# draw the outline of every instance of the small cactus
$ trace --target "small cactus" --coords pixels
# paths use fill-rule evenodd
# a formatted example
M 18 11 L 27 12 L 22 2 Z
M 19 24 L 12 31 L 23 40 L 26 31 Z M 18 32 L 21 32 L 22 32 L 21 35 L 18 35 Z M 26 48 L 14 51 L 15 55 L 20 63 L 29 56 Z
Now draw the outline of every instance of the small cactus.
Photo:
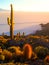
M 23 36 L 24 38 L 25 34 L 23 31 Z
M 27 59 L 31 59 L 32 55 L 32 46 L 31 45 L 27 43 L 28 44 L 25 44 L 23 48 L 24 52 L 24 57 Z
M 18 33 L 20 38 L 21 35 L 20 32 Z

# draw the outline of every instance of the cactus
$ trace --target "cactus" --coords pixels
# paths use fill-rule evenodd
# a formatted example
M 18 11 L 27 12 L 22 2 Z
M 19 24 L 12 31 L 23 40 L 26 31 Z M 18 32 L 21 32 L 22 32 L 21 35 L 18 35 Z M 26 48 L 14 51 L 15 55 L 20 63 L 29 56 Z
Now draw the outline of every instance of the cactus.
M 13 30 L 14 23 L 13 20 L 13 8 L 11 3 L 11 16 L 7 18 L 8 24 L 10 27 L 10 35 L 11 39 L 14 39 Z
M 32 46 L 29 44 L 25 44 L 23 48 L 24 50 L 24 57 L 27 59 L 31 59 L 32 55 Z
M 23 31 L 23 36 L 24 38 L 25 34 Z
M 18 33 L 20 38 L 21 35 L 20 32 Z
M 16 36 L 18 37 L 19 36 L 17 32 Z

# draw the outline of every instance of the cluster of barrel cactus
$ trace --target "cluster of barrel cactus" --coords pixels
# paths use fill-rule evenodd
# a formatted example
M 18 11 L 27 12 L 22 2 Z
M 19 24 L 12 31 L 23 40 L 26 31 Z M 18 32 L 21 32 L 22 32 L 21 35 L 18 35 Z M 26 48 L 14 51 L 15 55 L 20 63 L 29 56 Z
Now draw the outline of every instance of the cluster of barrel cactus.
M 26 43 L 27 44 L 24 44 L 23 48 L 20 48 L 20 46 L 13 46 L 6 48 L 8 49 L 2 49 L 0 46 L 0 61 L 7 62 L 11 62 L 9 61 L 14 62 L 16 60 L 17 62 L 17 60 L 22 58 L 26 60 L 24 61 L 28 60 L 32 60 L 32 57 L 35 61 L 37 57 L 38 59 L 44 59 L 44 61 L 49 62 L 49 55 L 47 55 L 48 53 L 47 54 L 48 50 L 48 49 L 42 46 L 39 46 L 35 47 L 34 51 L 32 47 L 30 44 Z M 41 51 L 41 52 L 40 53 L 40 51 Z M 43 58 L 43 57 L 44 57 L 45 58 Z
M 0 60 L 6 60 L 4 61 L 8 60 L 11 61 L 9 60 L 13 60 L 14 56 L 17 57 L 18 56 L 25 57 L 27 59 L 31 59 L 32 55 L 32 48 L 30 44 L 26 44 L 24 45 L 22 51 L 21 48 L 18 46 L 12 46 L 7 49 L 3 49 L 3 51 L 0 47 Z

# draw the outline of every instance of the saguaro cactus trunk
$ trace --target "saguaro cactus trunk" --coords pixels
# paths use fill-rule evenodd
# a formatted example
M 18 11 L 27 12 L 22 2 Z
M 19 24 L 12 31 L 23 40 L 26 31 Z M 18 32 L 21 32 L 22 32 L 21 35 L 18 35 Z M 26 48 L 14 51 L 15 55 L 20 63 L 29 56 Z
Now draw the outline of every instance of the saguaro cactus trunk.
M 13 19 L 13 8 L 11 3 L 11 21 L 10 32 L 11 39 L 15 38 L 14 37 L 13 32 L 13 24 L 14 26 Z
M 8 23 L 10 27 L 10 35 L 11 39 L 14 39 L 14 32 L 13 31 L 14 27 L 13 16 L 13 7 L 11 3 L 11 11 L 10 18 L 6 19 L 8 20 Z

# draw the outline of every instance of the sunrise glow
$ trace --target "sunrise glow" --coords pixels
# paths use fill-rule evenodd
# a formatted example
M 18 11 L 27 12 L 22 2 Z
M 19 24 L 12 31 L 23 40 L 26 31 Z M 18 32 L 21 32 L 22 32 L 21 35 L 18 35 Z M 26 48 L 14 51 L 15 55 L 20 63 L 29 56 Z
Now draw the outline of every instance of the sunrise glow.
M 6 0 L 6 2 L 5 4 L 5 0 L 1 0 L 0 3 L 0 8 L 6 9 L 10 9 L 10 6 L 9 6 L 12 2 L 14 9 L 14 10 L 19 11 L 30 11 L 34 12 L 32 11 L 37 12 L 49 12 L 49 0 Z

